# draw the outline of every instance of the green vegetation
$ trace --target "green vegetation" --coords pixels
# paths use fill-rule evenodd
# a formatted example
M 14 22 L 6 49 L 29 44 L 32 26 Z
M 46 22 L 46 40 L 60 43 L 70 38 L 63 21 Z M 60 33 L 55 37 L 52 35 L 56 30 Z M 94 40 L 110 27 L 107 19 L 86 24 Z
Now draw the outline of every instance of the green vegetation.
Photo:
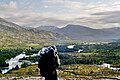
M 58 72 L 58 77 L 67 78 L 65 79 L 72 78 L 108 78 L 120 76 L 120 71 L 111 70 L 107 68 L 99 67 L 95 65 L 87 65 L 73 64 L 75 65 L 71 64 L 73 65 L 64 65 L 59 67 Z M 40 76 L 39 70 L 37 66 L 38 65 L 34 65 L 30 66 L 27 67 L 23 68 L 22 68 L 18 70 L 14 70 L 9 72 L 8 74 L 3 74 L 5 75 L 0 74 L 1 78 L 2 76 L 9 77 L 15 76 L 18 77 L 23 77 L 36 76 Z
M 5 75 L 0 74 L 1 78 L 2 76 L 9 77 L 15 76 L 18 77 L 22 77 L 35 76 L 39 76 L 40 74 L 39 75 L 39 70 L 37 66 L 38 65 L 31 65 L 33 66 L 29 66 L 27 67 L 21 68 L 17 70 L 10 71 L 8 74 L 3 74 Z
M 0 32 L 0 40 L 1 44 L 0 42 L 0 48 L 14 48 L 18 47 L 21 48 L 25 47 L 25 48 L 29 46 L 35 46 L 33 47 L 37 46 L 40 46 L 45 44 L 46 43 L 53 43 L 54 41 L 52 40 L 56 37 L 54 36 L 53 35 L 53 34 L 49 32 L 40 32 L 36 33 L 32 31 L 24 30 L 19 31 L 15 30 L 16 31 L 12 30 L 14 31 L 9 32 L 11 31 L 6 32 L 8 33 L 4 32 Z
M 120 44 L 88 44 L 86 45 L 77 45 L 77 48 L 81 48 L 83 49 L 82 53 L 72 52 L 74 53 L 68 53 L 60 54 L 60 57 L 63 62 L 63 64 L 67 64 L 71 63 L 72 64 L 77 64 L 75 63 L 80 64 L 98 64 L 107 63 L 117 65 L 115 64 L 120 64 Z
M 107 63 L 115 65 L 120 65 L 120 45 L 118 44 L 89 44 L 85 45 L 77 45 L 77 48 L 82 48 L 83 50 L 83 52 L 81 53 L 74 52 L 72 53 L 65 53 L 61 54 L 61 53 L 59 54 L 61 61 L 62 65 L 77 64 L 98 64 Z M 27 55 L 31 55 L 38 52 L 44 45 L 39 46 L 36 44 L 37 45 L 33 44 L 31 44 L 26 47 L 28 48 L 6 48 L 0 49 L 0 67 L 7 66 L 7 64 L 5 64 L 5 60 L 9 59 L 16 56 L 17 55 L 23 52 L 24 51 Z M 40 56 L 35 56 L 37 57 L 30 57 L 24 60 L 29 60 L 33 62 L 38 61 L 39 57 Z M 29 49 L 30 47 L 34 47 L 33 48 Z
M 61 62 L 61 66 L 59 68 L 59 77 L 70 78 L 107 78 L 120 76 L 120 70 L 113 70 L 106 68 L 96 66 L 97 63 L 97 65 L 99 64 L 108 63 L 112 65 L 114 67 L 120 68 L 120 44 L 84 44 L 86 45 L 82 44 L 81 45 L 77 45 L 76 49 L 77 48 L 83 49 L 84 50 L 80 53 L 76 52 L 66 52 L 60 53 L 59 51 L 59 55 Z M 10 59 L 12 57 L 14 57 L 19 54 L 23 52 L 24 51 L 26 55 L 31 55 L 38 52 L 44 45 L 39 46 L 39 48 L 37 44 L 30 44 L 26 47 L 28 48 L 4 48 L 0 49 L 0 68 L 8 66 L 9 65 L 5 63 L 5 60 Z M 10 73 L 4 75 L 0 74 L 0 76 L 15 76 L 19 77 L 24 76 L 39 76 L 39 68 L 38 70 L 37 65 L 27 66 L 27 64 L 23 64 L 22 67 L 24 68 L 18 69 L 17 67 L 13 70 L 9 72 Z M 39 57 L 40 56 L 35 56 L 37 57 L 32 57 L 20 59 L 23 60 L 28 60 L 32 62 L 34 62 L 38 61 Z M 33 47 L 31 48 L 29 50 L 29 47 Z
M 16 56 L 17 55 L 23 52 L 23 49 L 18 49 L 20 48 L 16 49 L 0 49 L 0 67 L 7 67 L 9 65 L 5 63 L 5 60 L 9 59 Z
M 37 52 L 42 48 L 38 47 L 35 47 L 37 48 L 29 48 L 31 49 L 25 48 L 10 48 L 4 49 L 0 49 L 0 68 L 5 67 L 9 66 L 8 65 L 8 63 L 7 65 L 5 61 L 15 57 L 16 56 L 22 53 L 23 52 L 25 52 L 26 55 L 31 55 L 35 53 L 39 53 Z M 33 58 L 31 57 L 28 59 L 34 62 L 38 60 L 39 59 L 35 57 Z
M 75 65 L 71 64 L 73 65 L 68 65 L 62 66 L 60 67 L 60 71 L 59 75 L 60 77 L 71 78 L 108 78 L 120 76 L 120 71 L 115 71 L 107 68 L 99 67 L 95 65 L 83 65 L 77 64 Z
M 61 62 L 63 65 L 74 64 L 100 64 L 107 63 L 117 65 L 115 64 L 120 64 L 120 56 L 114 55 L 116 54 L 112 55 L 105 54 L 103 55 L 102 53 L 102 55 L 98 53 L 66 53 L 64 54 L 59 54 L 60 58 L 61 58 Z

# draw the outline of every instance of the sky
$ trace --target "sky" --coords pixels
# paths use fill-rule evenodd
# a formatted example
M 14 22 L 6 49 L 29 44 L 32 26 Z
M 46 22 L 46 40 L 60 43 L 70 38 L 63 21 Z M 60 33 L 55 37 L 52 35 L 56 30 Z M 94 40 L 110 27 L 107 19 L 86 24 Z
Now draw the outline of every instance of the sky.
M 120 0 L 0 0 L 0 17 L 12 22 L 13 22 L 19 25 L 24 26 L 30 27 L 47 26 L 51 25 L 52 26 L 63 27 L 67 25 L 68 24 L 82 25 L 87 26 L 93 28 L 107 28 L 116 27 L 120 27 Z

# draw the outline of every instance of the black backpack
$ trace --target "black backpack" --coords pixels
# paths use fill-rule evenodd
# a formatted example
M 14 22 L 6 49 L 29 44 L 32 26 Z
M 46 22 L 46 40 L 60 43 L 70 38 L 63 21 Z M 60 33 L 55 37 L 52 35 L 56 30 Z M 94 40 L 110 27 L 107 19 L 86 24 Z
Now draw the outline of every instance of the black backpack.
M 38 67 L 40 68 L 40 72 L 41 76 L 45 77 L 46 75 L 51 74 L 52 74 L 55 69 L 56 71 L 56 69 L 59 65 L 58 60 L 59 58 L 57 54 L 53 48 L 49 47 L 47 48 L 40 52 L 42 53 L 40 54 L 41 56 L 39 60 Z

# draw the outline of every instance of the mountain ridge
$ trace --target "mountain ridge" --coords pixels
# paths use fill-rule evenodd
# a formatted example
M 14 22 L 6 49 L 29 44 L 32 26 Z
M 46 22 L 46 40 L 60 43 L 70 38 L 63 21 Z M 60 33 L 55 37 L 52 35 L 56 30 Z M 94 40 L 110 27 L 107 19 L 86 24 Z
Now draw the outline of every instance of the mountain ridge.
M 54 33 L 49 31 L 40 30 L 38 31 L 34 31 L 34 29 L 26 29 L 14 23 L 7 21 L 4 19 L 0 18 L 0 36 L 1 40 L 0 47 L 12 46 L 21 45 L 21 46 L 24 45 L 33 43 L 34 44 L 41 44 L 49 42 L 53 42 L 61 38 L 62 38 L 58 33 Z
M 62 28 L 58 28 L 55 26 L 40 26 L 36 28 L 25 28 L 20 26 L 16 24 L 5 20 L 6 19 L 0 18 L 0 31 L 1 31 L 0 33 L 1 43 L 2 41 L 1 45 L 4 46 L 3 42 L 4 43 L 6 42 L 9 46 L 9 43 L 11 47 L 14 44 L 18 44 L 16 43 L 23 44 L 27 44 L 31 43 L 40 44 L 46 42 L 55 42 L 57 40 L 59 43 L 59 40 L 77 40 L 90 42 L 91 41 L 96 41 L 94 42 L 101 41 L 110 41 L 120 39 L 120 28 L 114 28 L 98 29 L 94 29 L 86 26 L 71 24 L 69 24 Z
M 88 41 L 88 42 L 91 41 L 96 41 L 94 42 L 99 41 L 110 41 L 120 39 L 120 35 L 119 37 L 120 32 L 120 28 L 119 27 L 111 28 L 96 29 L 88 27 L 88 26 L 77 25 L 73 24 L 69 24 L 64 27 L 60 28 L 58 28 L 54 29 L 55 26 L 51 26 L 50 27 L 50 28 L 54 27 L 53 28 L 52 30 L 47 28 L 49 27 L 49 26 L 45 27 L 47 26 L 41 26 L 45 28 L 43 29 L 47 31 L 49 31 L 55 33 L 62 34 L 60 35 L 66 36 L 71 39 L 73 40 Z M 39 31 L 40 30 L 44 30 L 39 27 L 42 27 L 40 26 L 36 28 L 33 30 Z
M 67 36 L 72 39 L 75 39 L 83 41 L 107 41 L 115 39 L 119 39 L 120 37 L 118 34 L 120 34 L 120 30 L 117 29 L 114 31 L 113 32 L 114 28 L 109 29 L 111 28 L 105 29 L 95 29 L 84 26 L 71 24 L 66 25 L 65 27 L 58 29 L 57 29 L 53 31 L 60 34 L 61 32 L 62 34 Z M 116 31 L 117 30 L 119 31 Z
M 33 29 L 39 30 L 52 31 L 56 30 L 54 29 L 59 29 L 55 26 L 40 26 L 38 27 Z

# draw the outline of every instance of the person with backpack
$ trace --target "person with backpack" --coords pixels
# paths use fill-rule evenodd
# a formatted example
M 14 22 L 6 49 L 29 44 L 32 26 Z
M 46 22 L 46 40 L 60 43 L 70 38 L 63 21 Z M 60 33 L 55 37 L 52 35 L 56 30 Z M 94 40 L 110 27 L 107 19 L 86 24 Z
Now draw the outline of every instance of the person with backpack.
M 40 53 L 41 56 L 38 63 L 38 68 L 40 69 L 40 73 L 42 77 L 45 77 L 45 80 L 58 80 L 57 77 L 57 71 L 56 70 L 60 64 L 59 56 L 58 55 L 56 46 L 50 46 L 50 47 L 42 49 Z

